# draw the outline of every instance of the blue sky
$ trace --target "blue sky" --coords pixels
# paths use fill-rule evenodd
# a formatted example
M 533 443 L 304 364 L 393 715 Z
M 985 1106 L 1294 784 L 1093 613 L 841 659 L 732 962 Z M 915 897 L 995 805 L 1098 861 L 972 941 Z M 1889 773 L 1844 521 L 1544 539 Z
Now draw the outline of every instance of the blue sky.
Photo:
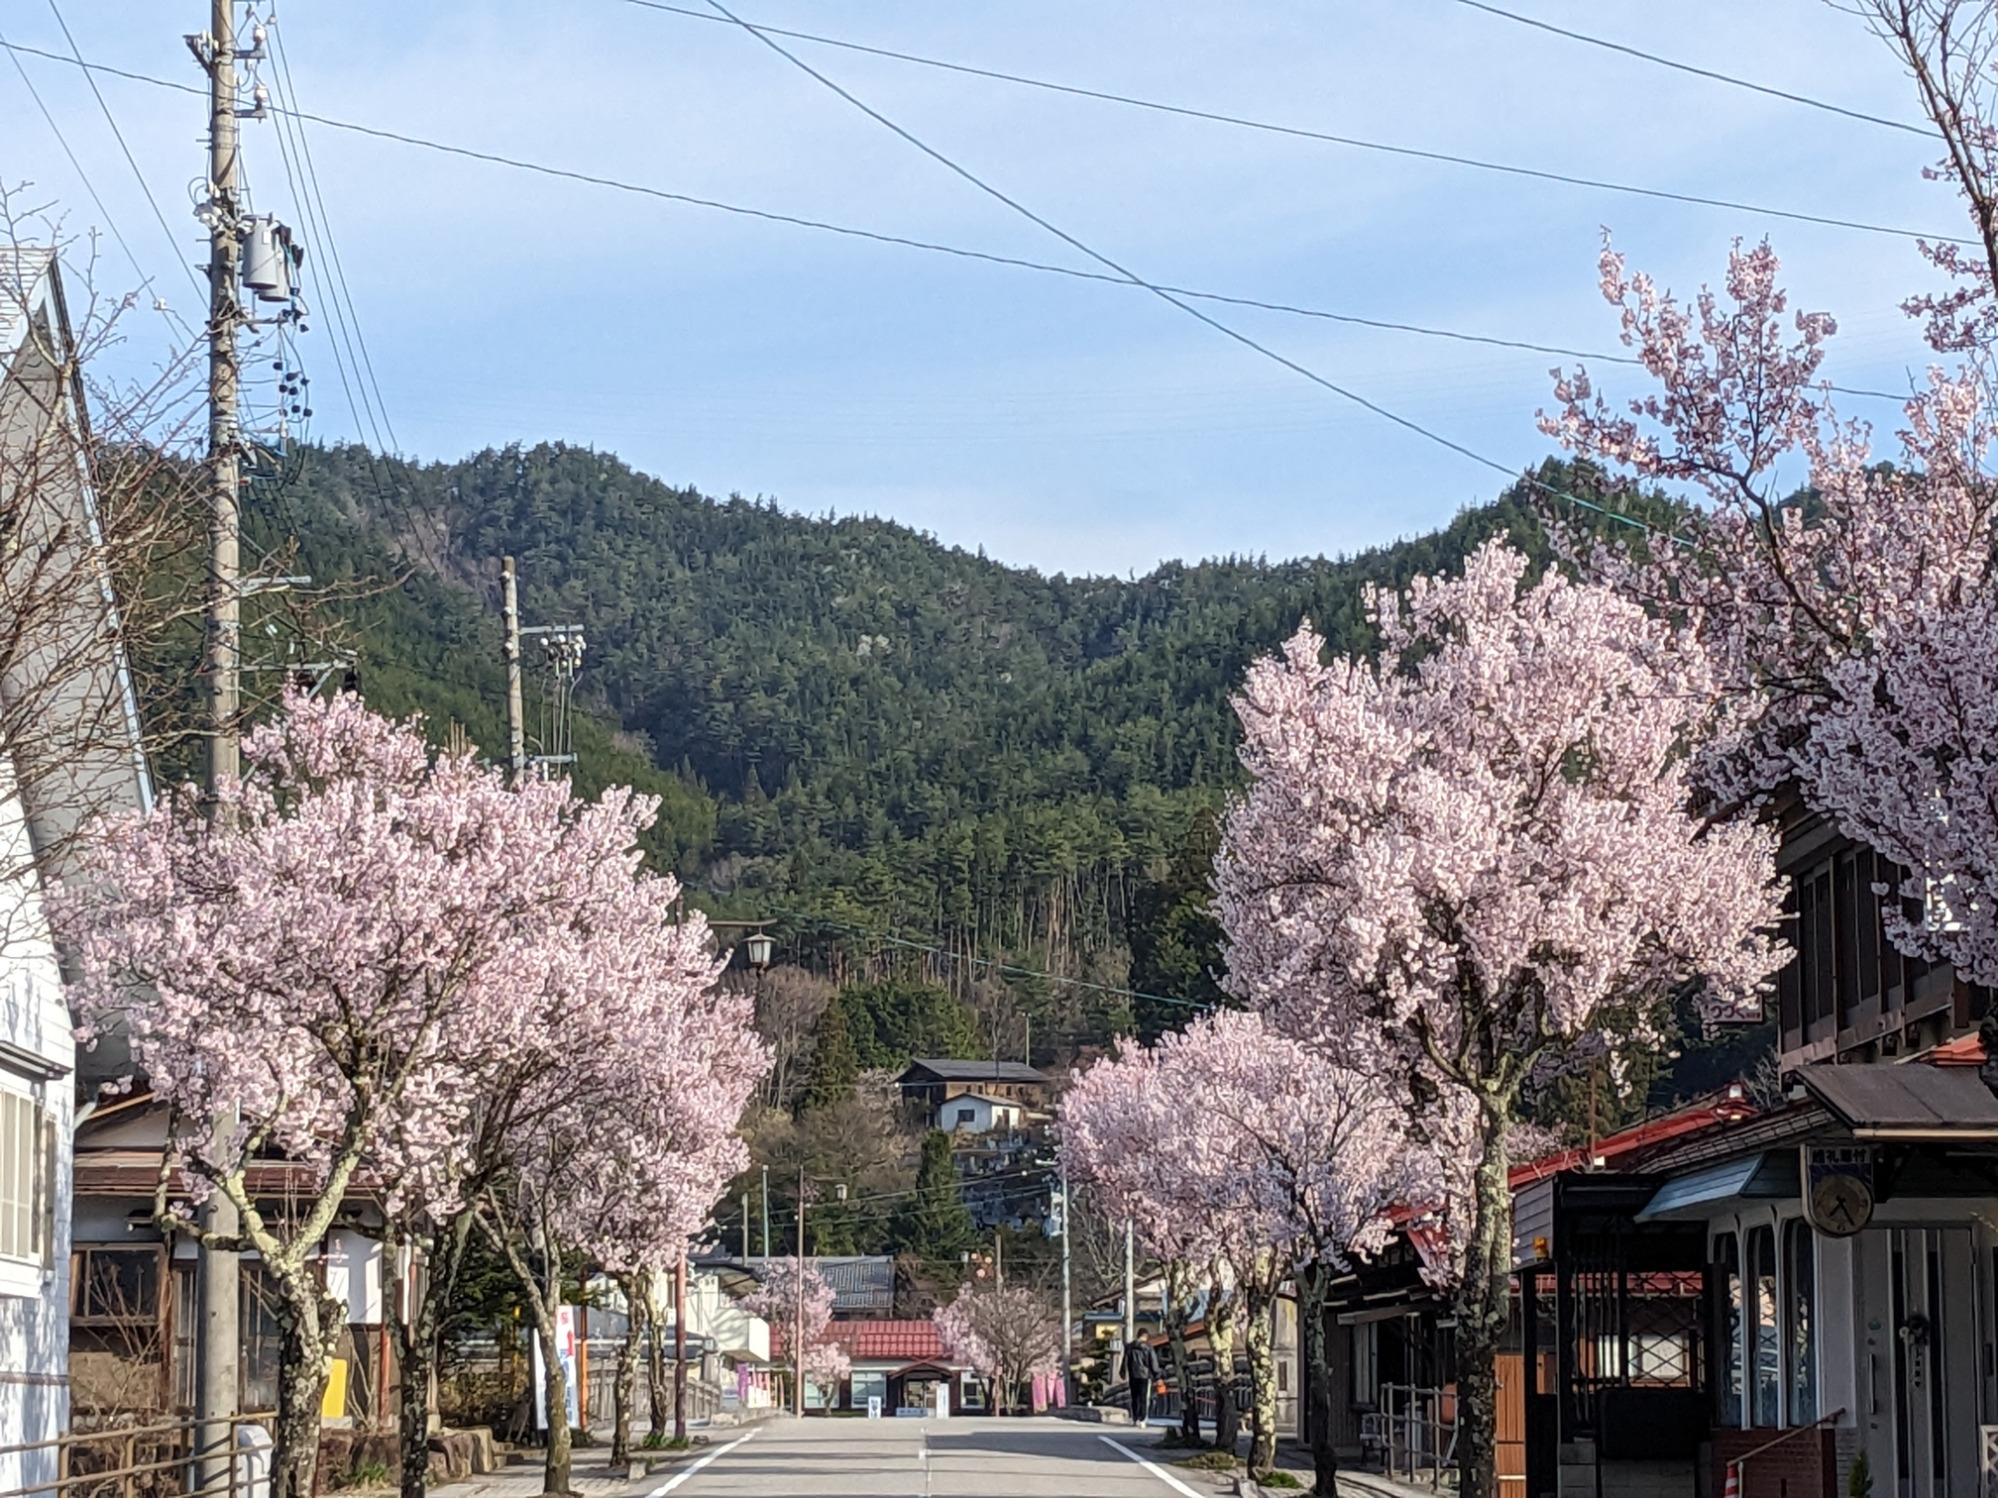
M 1341 400 L 1143 293 L 829 236 L 308 127 L 328 218 L 398 446 L 412 456 L 450 458 L 509 440 L 590 443 L 676 484 L 769 497 L 796 511 L 881 514 L 1043 571 L 1127 573 L 1175 556 L 1336 554 L 1430 528 L 1497 489 L 1500 476 Z M 1926 353 L 1896 304 L 1932 281 L 1909 240 L 1526 181 L 1077 99 L 788 42 L 857 96 L 1073 235 L 1153 281 L 1583 349 L 1613 349 L 1615 324 L 1595 289 L 1600 231 L 1678 290 L 1718 277 L 1731 237 L 1772 237 L 1799 303 L 1840 317 L 1829 373 L 1841 384 L 1902 389 Z M 1182 0 L 739 2 L 745 19 L 1175 104 L 1580 175 L 1934 232 L 1962 232 L 1956 201 L 1919 171 L 1938 151 L 1921 139 L 1619 57 L 1442 0 L 1260 0 L 1225 6 Z M 299 107 L 340 119 L 761 209 L 1066 265 L 1089 262 L 949 173 L 737 29 L 606 0 L 289 1 L 280 14 Z M 1913 88 L 1858 21 L 1819 0 L 1517 0 L 1509 9 L 1860 110 L 1911 120 Z M 1213 309 L 1228 323 L 1321 374 L 1512 468 L 1538 460 L 1550 358 L 1238 309 Z M 126 241 L 177 311 L 199 305 L 77 70 L 30 57 L 23 62 Z M 199 99 L 109 77 L 99 84 L 188 259 L 201 254 L 187 187 L 201 172 Z M 181 36 L 206 20 L 198 0 L 60 0 L 87 59 L 198 84 Z M 29 181 L 81 231 L 101 215 L 9 63 L 0 62 L 0 180 Z M 302 342 L 322 439 L 355 434 L 323 315 Z M 245 149 L 259 208 L 298 220 L 273 128 L 249 123 Z M 64 50 L 48 0 L 11 0 L 0 12 L 7 41 Z M 146 317 L 121 357 L 141 359 L 166 324 Z M 107 245 L 99 279 L 122 286 L 135 274 Z M 1891 403 L 1854 405 L 1891 427 Z

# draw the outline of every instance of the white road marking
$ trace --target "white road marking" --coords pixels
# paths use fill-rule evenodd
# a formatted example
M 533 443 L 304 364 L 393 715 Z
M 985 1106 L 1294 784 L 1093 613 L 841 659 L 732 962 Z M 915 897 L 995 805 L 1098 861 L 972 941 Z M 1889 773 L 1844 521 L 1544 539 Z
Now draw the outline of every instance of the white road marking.
M 646 1496 L 646 1498 L 661 1498 L 677 1489 L 711 1463 L 748 1441 L 755 1434 L 753 1430 L 705 1455 Z
M 1102 1435 L 1098 1438 L 1186 1498 L 1201 1498 L 1205 1497 L 1154 1463 L 1107 1435 Z

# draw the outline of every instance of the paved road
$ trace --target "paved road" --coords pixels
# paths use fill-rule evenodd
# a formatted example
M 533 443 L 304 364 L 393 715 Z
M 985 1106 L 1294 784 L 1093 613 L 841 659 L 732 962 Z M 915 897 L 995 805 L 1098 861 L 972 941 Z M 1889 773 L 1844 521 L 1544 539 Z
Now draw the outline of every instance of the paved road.
M 1223 1486 L 1212 1474 L 1151 1465 L 1153 1433 L 1052 1419 L 853 1420 L 780 1418 L 757 1426 L 737 1444 L 721 1439 L 710 1458 L 650 1489 L 644 1498 L 883 1498 L 1212 1498 Z

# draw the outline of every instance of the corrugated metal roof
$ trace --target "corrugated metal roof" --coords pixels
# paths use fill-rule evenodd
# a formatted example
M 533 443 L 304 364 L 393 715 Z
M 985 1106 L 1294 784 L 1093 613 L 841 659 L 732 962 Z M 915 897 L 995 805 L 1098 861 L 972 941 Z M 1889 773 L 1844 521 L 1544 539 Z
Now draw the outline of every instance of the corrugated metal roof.
M 1794 1151 L 1765 1155 L 1752 1155 L 1701 1170 L 1663 1184 L 1634 1219 L 1639 1223 L 1660 1220 L 1693 1220 L 1704 1216 L 1718 1203 L 1738 1198 L 1764 1200 L 1795 1197 L 1800 1189 L 1797 1159 Z
M 1047 1079 L 1042 1073 L 1023 1063 L 941 1058 L 918 1058 L 912 1060 L 901 1081 L 920 1080 L 913 1075 L 919 1071 L 927 1071 L 938 1081 L 999 1081 L 1047 1085 Z
M 892 1310 L 895 1278 L 894 1259 L 889 1256 L 857 1256 L 853 1257 L 818 1257 L 807 1260 L 834 1292 L 834 1314 Z
M 1929 1137 L 1998 1139 L 1998 1097 L 1969 1068 L 1887 1064 L 1811 1065 L 1800 1069 L 1796 1078 L 1859 1137 Z

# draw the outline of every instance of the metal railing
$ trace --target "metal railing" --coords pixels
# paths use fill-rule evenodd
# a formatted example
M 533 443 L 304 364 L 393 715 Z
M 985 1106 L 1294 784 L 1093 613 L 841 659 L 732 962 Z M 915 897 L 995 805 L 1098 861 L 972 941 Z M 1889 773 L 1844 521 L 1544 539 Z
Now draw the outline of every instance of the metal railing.
M 686 1418 L 690 1424 L 711 1420 L 722 1408 L 723 1393 L 719 1386 L 700 1379 L 695 1374 L 696 1365 L 690 1359 L 686 1381 Z M 589 1384 L 588 1423 L 593 1430 L 611 1426 L 615 1419 L 615 1365 L 601 1372 L 593 1368 Z M 635 1380 L 632 1404 L 634 1423 L 647 1419 L 651 1407 L 648 1374 L 641 1367 Z M 674 1398 L 671 1367 L 669 1363 L 665 1393 L 665 1404 L 670 1411 Z
M 1360 1415 L 1362 1453 L 1381 1461 L 1385 1475 L 1426 1482 L 1437 1491 L 1455 1482 L 1456 1408 L 1457 1390 L 1387 1383 L 1380 1384 L 1377 1407 Z
M 156 1420 L 119 1427 L 69 1433 L 51 1440 L 0 1446 L 0 1480 L 14 1483 L 0 1489 L 0 1498 L 269 1498 L 271 1446 L 265 1424 L 272 1416 L 260 1413 L 230 1419 L 229 1457 L 215 1456 L 212 1465 L 223 1469 L 204 1485 L 196 1470 L 211 1463 L 196 1454 L 201 1423 L 191 1418 Z

